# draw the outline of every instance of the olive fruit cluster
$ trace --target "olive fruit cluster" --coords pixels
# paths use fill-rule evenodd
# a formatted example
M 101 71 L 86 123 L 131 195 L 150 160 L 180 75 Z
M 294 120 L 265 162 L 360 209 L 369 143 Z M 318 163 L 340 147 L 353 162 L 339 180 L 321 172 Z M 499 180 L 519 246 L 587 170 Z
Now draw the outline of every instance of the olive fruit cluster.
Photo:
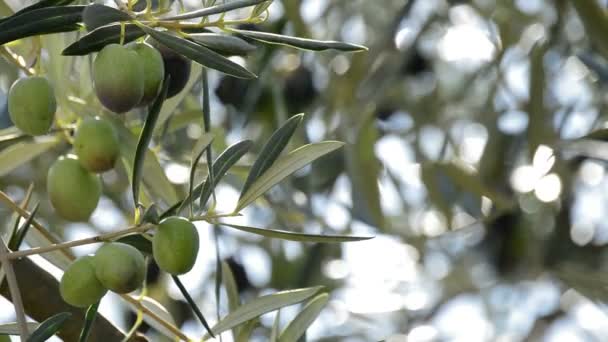
M 161 46 L 153 47 L 146 43 L 140 43 L 127 47 L 117 44 L 110 44 L 104 47 L 98 54 L 93 64 L 93 80 L 96 93 L 99 100 L 104 107 L 116 113 L 124 113 L 136 107 L 149 105 L 155 99 L 159 92 L 163 81 L 169 74 L 171 76 L 167 97 L 172 97 L 181 91 L 185 86 L 189 77 L 191 61 Z
M 8 109 L 10 118 L 17 128 L 27 134 L 36 136 L 45 134 L 49 131 L 54 119 L 57 106 L 53 88 L 49 81 L 45 78 L 37 76 L 32 76 L 19 79 L 14 82 L 9 90 L 8 99 Z
M 80 123 L 75 134 L 73 144 L 75 155 L 72 154 L 58 158 L 50 168 L 47 175 L 47 192 L 51 203 L 57 214 L 67 220 L 74 221 L 87 221 L 96 207 L 101 195 L 101 181 L 95 173 L 105 172 L 113 168 L 115 163 L 119 156 L 119 139 L 114 127 L 107 121 L 97 118 L 89 118 Z
M 198 254 L 199 246 L 199 237 L 198 232 L 193 224 L 188 220 L 182 217 L 173 216 L 163 219 L 158 226 L 152 242 L 153 252 L 153 256 L 160 269 L 173 275 L 177 275 L 186 273 L 192 269 L 195 263 Z
M 134 247 L 123 243 L 114 242 L 105 244 L 97 250 L 96 254 L 82 257 L 74 261 L 65 271 L 60 281 L 60 294 L 65 302 L 76 307 L 86 307 L 96 303 L 110 290 L 117 293 L 128 293 L 134 291 L 142 284 L 145 274 L 145 260 L 141 252 Z

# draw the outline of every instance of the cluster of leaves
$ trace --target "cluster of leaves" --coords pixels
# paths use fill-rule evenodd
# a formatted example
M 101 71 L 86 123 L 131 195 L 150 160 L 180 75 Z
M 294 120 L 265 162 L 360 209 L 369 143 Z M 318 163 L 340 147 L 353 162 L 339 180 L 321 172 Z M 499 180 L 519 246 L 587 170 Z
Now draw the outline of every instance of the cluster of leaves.
M 315 51 L 331 49 L 348 52 L 364 51 L 363 46 L 333 41 L 321 41 L 229 27 L 237 23 L 261 21 L 273 0 L 237 0 L 171 16 L 155 17 L 148 7 L 144 12 L 133 12 L 130 5 L 119 9 L 98 4 L 82 6 L 67 0 L 43 0 L 0 20 L 0 46 L 28 37 L 87 29 L 87 33 L 63 50 L 63 56 L 82 56 L 99 51 L 108 44 L 123 43 L 150 37 L 163 46 L 203 66 L 202 77 L 204 133 L 192 150 L 188 195 L 180 201 L 164 173 L 156 156 L 149 148 L 159 123 L 165 121 L 183 97 L 170 101 L 166 99 L 166 86 L 150 107 L 138 138 L 116 117 L 109 117 L 123 141 L 121 153 L 126 170 L 130 169 L 133 201 L 136 205 L 137 224 L 156 223 L 164 217 L 181 214 L 187 210 L 191 219 L 199 217 L 218 225 L 266 237 L 294 241 L 328 243 L 365 240 L 370 237 L 311 234 L 230 224 L 214 219 L 213 207 L 207 204 L 224 176 L 255 144 L 249 140 L 240 141 L 228 147 L 213 161 L 211 147 L 212 141 L 207 71 L 212 69 L 236 78 L 256 78 L 255 74 L 226 57 L 233 55 L 245 55 L 255 49 L 248 41 L 275 44 Z M 279 329 L 278 318 L 271 335 L 273 341 L 295 341 L 302 335 L 328 301 L 328 295 L 318 287 L 279 292 L 241 305 L 230 268 L 222 263 L 219 274 L 228 294 L 230 313 L 211 328 L 177 276 L 171 277 L 211 337 L 231 329 L 239 342 L 247 340 L 260 315 L 308 300 L 298 315 L 283 330 Z M 327 141 L 302 146 L 288 153 L 283 153 L 303 117 L 302 113 L 287 120 L 266 142 L 249 171 L 234 211 L 224 216 L 234 216 L 288 176 L 317 159 L 342 147 L 343 142 Z M 30 141 L 28 137 L 9 129 L 0 135 L 0 144 L 5 147 L 0 152 L 0 175 L 4 175 L 57 145 L 59 139 Z M 129 300 L 149 323 L 168 336 L 185 338 L 162 313 L 167 311 L 152 299 Z M 42 323 L 30 337 L 44 339 L 59 331 L 61 324 L 69 318 L 69 313 L 59 313 Z M 28 220 L 20 227 L 16 226 L 9 239 L 9 247 L 15 251 L 28 235 L 28 229 L 35 220 L 37 205 L 30 214 L 17 213 Z M 150 241 L 141 235 L 129 235 L 118 240 L 133 245 L 145 253 L 151 250 Z M 63 269 L 73 257 L 68 251 L 60 250 L 44 256 Z M 239 21 L 223 20 L 226 12 L 254 5 L 249 18 Z M 81 336 L 82 342 L 87 339 L 97 311 L 97 304 L 88 308 Z M 207 160 L 207 178 L 195 185 L 196 168 L 204 154 Z M 0 333 L 15 334 L 15 325 L 0 326 Z M 220 14 L 220 19 L 209 22 L 209 16 Z M 199 23 L 182 22 L 201 18 Z M 47 244 L 56 242 L 46 236 Z M 219 28 L 221 32 L 211 31 L 212 27 Z M 150 311 L 161 314 L 147 315 Z

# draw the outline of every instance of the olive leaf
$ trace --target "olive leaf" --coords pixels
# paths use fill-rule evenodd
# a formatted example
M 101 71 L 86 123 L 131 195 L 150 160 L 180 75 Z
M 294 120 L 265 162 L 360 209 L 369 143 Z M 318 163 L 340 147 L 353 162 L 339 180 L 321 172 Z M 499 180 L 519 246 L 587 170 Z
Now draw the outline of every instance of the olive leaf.
M 73 31 L 79 29 L 83 11 L 86 6 L 60 6 L 56 7 L 46 7 L 33 10 L 20 14 L 16 14 L 0 22 L 0 45 L 6 44 L 15 40 L 36 35 Z
M 63 6 L 71 4 L 75 0 L 43 0 L 29 6 L 23 8 L 15 13 L 11 16 L 4 18 L 0 18 L 0 23 L 11 18 L 37 9 L 54 6 Z
M 192 193 L 194 185 L 194 178 L 199 161 L 203 154 L 210 146 L 214 138 L 212 134 L 206 133 L 201 136 L 193 148 L 191 160 L 189 182 L 189 187 L 188 196 L 192 198 Z
M 39 208 L 39 203 L 37 203 L 32 211 L 30 215 L 19 229 L 17 229 L 15 233 L 11 238 L 8 245 L 11 250 L 18 250 L 26 235 L 29 230 L 37 212 Z
M 32 334 L 27 340 L 27 342 L 41 342 L 45 341 L 51 337 L 58 332 L 62 325 L 70 318 L 72 314 L 68 312 L 63 312 L 58 314 L 54 315 L 42 322 L 36 330 Z
M 112 23 L 116 22 L 129 21 L 133 19 L 128 13 L 119 10 L 111 7 L 99 4 L 92 4 L 85 8 L 82 14 L 82 19 L 88 30 L 90 31 L 106 25 Z
M 62 55 L 67 56 L 77 56 L 86 55 L 93 52 L 97 52 L 107 45 L 112 44 L 117 44 L 121 42 L 121 24 L 112 24 L 100 27 L 99 27 L 85 35 L 67 47 L 62 51 Z M 127 43 L 145 35 L 144 31 L 134 24 L 124 24 L 124 43 Z
M 256 17 L 262 15 L 270 6 L 273 2 L 273 0 L 268 0 L 270 1 L 266 1 L 259 4 L 254 7 L 251 14 L 251 17 Z
M 231 224 L 222 222 L 221 225 L 242 231 L 259 235 L 270 238 L 276 238 L 291 241 L 325 243 L 333 243 L 352 242 L 372 239 L 374 236 L 360 236 L 338 235 L 310 234 L 271 229 L 265 229 L 253 227 Z
M 246 37 L 266 43 L 273 44 L 284 45 L 305 50 L 322 51 L 331 49 L 348 52 L 368 51 L 367 47 L 361 45 L 336 41 L 324 41 L 283 35 L 279 34 L 256 31 L 235 29 L 230 29 L 230 31 L 240 34 Z
M 81 331 L 81 333 L 79 337 L 79 342 L 85 342 L 87 341 L 93 324 L 97 316 L 98 309 L 99 305 L 99 301 L 89 307 L 86 312 L 83 327 Z
M 229 35 L 216 33 L 198 33 L 196 34 L 190 34 L 188 37 L 197 43 L 205 46 L 217 52 L 227 55 L 246 55 L 256 50 L 255 46 L 240 38 L 233 35 Z
M 210 327 L 207 322 L 202 313 L 184 286 L 176 275 L 172 275 L 171 277 L 175 284 L 178 288 L 195 314 L 195 315 L 199 320 L 206 330 L 211 337 L 215 337 Z
M 184 13 L 168 17 L 162 18 L 162 20 L 181 20 L 197 18 L 210 15 L 222 13 L 237 9 L 255 5 L 259 4 L 267 0 L 235 0 L 230 2 L 219 5 L 209 7 L 194 11 Z
M 208 48 L 190 41 L 186 39 L 180 38 L 168 33 L 159 31 L 145 26 L 140 26 L 144 31 L 158 42 L 177 53 L 198 63 L 206 67 L 211 68 L 232 76 L 240 78 L 255 78 L 256 76 L 245 68 Z
M 307 329 L 314 321 L 318 316 L 322 310 L 327 304 L 330 296 L 326 293 L 323 293 L 316 296 L 308 302 L 305 306 L 297 315 L 284 329 L 279 336 L 278 342 L 283 342 L 298 341 L 302 335 L 303 336 Z

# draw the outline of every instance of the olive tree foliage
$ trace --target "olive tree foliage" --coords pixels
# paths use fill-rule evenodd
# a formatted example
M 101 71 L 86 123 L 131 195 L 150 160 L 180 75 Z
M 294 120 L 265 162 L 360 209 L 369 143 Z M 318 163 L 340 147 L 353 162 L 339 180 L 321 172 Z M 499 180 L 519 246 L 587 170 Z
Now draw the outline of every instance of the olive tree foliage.
M 271 0 L 202 1 L 194 8 L 167 1 L 128 1 L 102 2 L 45 0 L 19 7 L 1 1 L 0 37 L 4 82 L 16 81 L 7 91 L 11 124 L 0 133 L 0 173 L 5 191 L 0 191 L 0 199 L 7 214 L 0 249 L 2 294 L 13 302 L 17 322 L 3 326 L 0 333 L 19 335 L 22 340 L 42 341 L 56 334 L 67 341 L 142 340 L 151 326 L 152 339 L 206 340 L 230 333 L 235 340 L 248 341 L 263 314 L 302 302 L 297 314 L 285 324 L 278 321 L 263 334 L 276 341 L 295 341 L 301 337 L 328 302 L 328 288 L 286 281 L 284 290 L 244 298 L 249 286 L 237 263 L 222 260 L 220 231 L 236 231 L 268 240 L 293 241 L 307 245 L 359 241 L 371 238 L 327 231 L 302 231 L 302 217 L 306 217 L 306 207 L 301 205 L 282 212 L 268 192 L 302 168 L 345 146 L 336 139 L 310 142 L 297 129 L 306 116 L 287 106 L 278 94 L 271 94 L 272 107 L 260 108 L 253 92 L 227 93 L 248 105 L 249 116 L 260 110 L 271 120 L 240 124 L 258 126 L 263 130 L 251 139 L 236 140 L 228 135 L 236 129 L 220 127 L 217 104 L 211 101 L 210 79 L 222 77 L 225 82 L 245 82 L 253 88 L 275 76 L 266 70 L 273 56 L 282 49 L 348 54 L 368 50 L 364 46 L 332 40 L 319 40 L 270 32 L 263 27 L 270 14 Z M 215 249 L 216 259 L 213 279 L 217 316 L 210 320 L 199 307 L 202 303 L 177 276 L 190 272 L 199 253 L 198 230 L 191 222 L 199 222 L 215 236 L 215 247 L 202 245 L 203 250 Z M 70 222 L 91 222 L 91 213 L 105 203 L 123 226 L 82 239 L 69 239 L 70 231 L 80 229 Z M 97 313 L 99 301 L 110 290 L 119 296 L 136 318 L 126 333 Z M 261 205 L 277 211 L 282 227 L 267 227 L 252 217 L 247 225 L 233 219 L 243 216 L 249 207 Z M 60 284 L 38 263 L 29 258 L 37 254 L 64 272 Z M 179 327 L 191 316 L 207 331 L 203 336 L 189 336 Z M 221 184 L 240 191 L 233 203 L 218 203 L 217 189 Z M 72 247 L 103 243 L 94 256 L 75 257 Z M 188 169 L 186 181 L 171 181 L 169 167 Z M 183 301 L 177 302 L 166 295 L 169 282 L 178 289 Z M 180 302 L 189 308 L 179 322 L 174 317 Z M 26 323 L 26 314 L 41 324 Z M 159 280 L 159 268 L 168 274 Z

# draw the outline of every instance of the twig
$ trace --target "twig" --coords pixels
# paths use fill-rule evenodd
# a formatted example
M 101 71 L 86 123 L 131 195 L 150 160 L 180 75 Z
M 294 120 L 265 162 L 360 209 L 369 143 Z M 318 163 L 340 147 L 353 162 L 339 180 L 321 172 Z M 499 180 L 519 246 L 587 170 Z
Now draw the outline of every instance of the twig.
M 146 224 L 142 225 L 134 226 L 118 231 L 104 234 L 88 238 L 61 243 L 54 244 L 49 246 L 41 247 L 37 247 L 25 250 L 12 252 L 7 255 L 7 259 L 14 259 L 32 255 L 46 253 L 58 250 L 68 249 L 67 248 L 108 241 L 128 234 L 135 233 L 144 232 L 155 226 L 151 224 Z
M 29 334 L 27 327 L 24 309 L 17 281 L 11 261 L 7 258 L 8 249 L 3 240 L 0 239 L 0 261 L 5 270 L 5 272 L 11 296 L 11 300 L 15 309 L 16 316 L 21 338 L 22 341 L 26 341 Z

